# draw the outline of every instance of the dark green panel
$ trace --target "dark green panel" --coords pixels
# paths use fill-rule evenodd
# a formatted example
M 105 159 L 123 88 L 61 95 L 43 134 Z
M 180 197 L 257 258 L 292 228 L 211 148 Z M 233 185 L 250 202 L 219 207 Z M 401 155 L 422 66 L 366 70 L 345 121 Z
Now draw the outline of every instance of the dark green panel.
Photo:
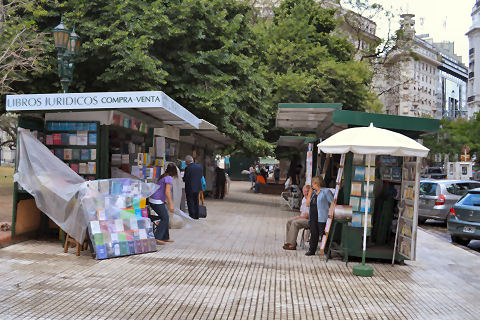
M 333 123 L 339 123 L 346 124 L 350 126 L 369 126 L 371 122 L 376 127 L 398 131 L 406 134 L 412 136 L 430 132 L 438 132 L 440 123 L 440 121 L 436 119 L 432 119 L 412 117 L 369 113 L 356 111 L 340 110 L 335 110 L 333 113 Z
M 331 108 L 339 110 L 343 107 L 341 103 L 279 103 L 277 108 L 320 108 L 318 109 L 327 108 Z

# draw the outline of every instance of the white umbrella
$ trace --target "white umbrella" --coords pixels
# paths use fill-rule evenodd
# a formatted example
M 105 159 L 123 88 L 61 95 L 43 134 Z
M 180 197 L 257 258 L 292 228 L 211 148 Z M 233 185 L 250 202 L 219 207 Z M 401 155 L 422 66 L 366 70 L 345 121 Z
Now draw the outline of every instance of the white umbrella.
M 368 155 L 367 158 L 368 167 L 366 174 L 370 174 L 371 155 L 413 156 L 418 157 L 426 157 L 430 150 L 414 140 L 401 134 L 384 129 L 374 127 L 372 122 L 369 127 L 359 127 L 346 129 L 332 136 L 318 144 L 318 149 L 327 154 L 345 154 L 349 152 Z M 366 237 L 367 231 L 367 221 L 369 206 L 369 184 L 370 180 L 368 177 L 367 184 L 366 201 L 364 219 L 363 249 L 362 260 L 362 265 L 365 266 Z M 374 269 L 371 269 L 372 274 Z

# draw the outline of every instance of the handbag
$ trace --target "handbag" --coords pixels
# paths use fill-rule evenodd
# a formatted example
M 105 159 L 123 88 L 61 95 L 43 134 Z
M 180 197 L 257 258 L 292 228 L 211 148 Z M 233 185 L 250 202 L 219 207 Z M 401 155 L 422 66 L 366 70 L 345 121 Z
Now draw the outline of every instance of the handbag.
M 199 218 L 206 218 L 207 216 L 207 210 L 205 205 L 203 192 L 202 190 L 199 194 L 199 204 L 198 208 Z

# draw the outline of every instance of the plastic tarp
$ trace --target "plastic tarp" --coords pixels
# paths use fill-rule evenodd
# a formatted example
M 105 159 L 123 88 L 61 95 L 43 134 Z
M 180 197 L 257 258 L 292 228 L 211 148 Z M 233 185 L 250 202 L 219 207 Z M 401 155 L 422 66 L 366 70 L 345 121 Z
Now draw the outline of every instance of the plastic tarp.
M 13 179 L 17 183 L 34 197 L 37 207 L 59 226 L 63 230 L 80 243 L 84 242 L 88 223 L 88 213 L 105 200 L 103 194 L 90 187 L 94 185 L 91 181 L 87 182 L 67 166 L 63 161 L 59 159 L 44 145 L 34 137 L 26 130 L 19 130 L 18 139 L 18 167 Z M 154 184 L 140 182 L 139 196 L 147 197 L 154 193 L 159 187 Z

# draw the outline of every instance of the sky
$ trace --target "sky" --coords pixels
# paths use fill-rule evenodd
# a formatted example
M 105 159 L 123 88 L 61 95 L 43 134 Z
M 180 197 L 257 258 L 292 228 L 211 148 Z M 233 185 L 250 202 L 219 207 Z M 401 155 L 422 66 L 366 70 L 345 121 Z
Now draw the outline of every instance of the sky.
M 455 53 L 462 57 L 463 62 L 468 65 L 468 52 L 469 48 L 468 39 L 465 34 L 471 26 L 471 12 L 476 0 L 458 0 L 454 1 L 450 0 L 373 0 L 373 2 L 378 3 L 393 12 L 398 14 L 397 18 L 392 20 L 392 30 L 397 30 L 399 27 L 399 13 L 407 13 L 415 14 L 415 29 L 417 35 L 427 33 L 432 37 L 435 42 L 448 41 L 454 41 L 455 45 Z M 386 38 L 388 31 L 388 19 L 384 18 L 376 17 L 372 19 L 377 23 L 377 37 Z

